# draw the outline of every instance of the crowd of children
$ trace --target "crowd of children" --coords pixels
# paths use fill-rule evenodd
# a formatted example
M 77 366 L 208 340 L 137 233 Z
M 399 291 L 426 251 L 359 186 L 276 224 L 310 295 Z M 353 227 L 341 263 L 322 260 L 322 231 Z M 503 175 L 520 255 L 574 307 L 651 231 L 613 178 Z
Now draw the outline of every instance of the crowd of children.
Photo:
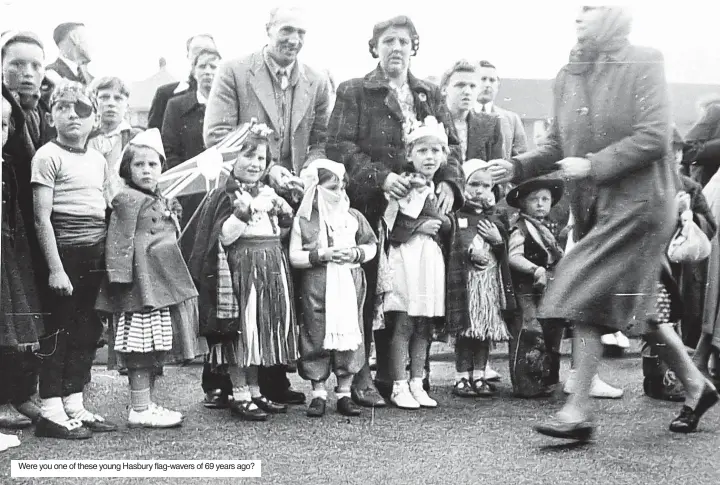
M 312 387 L 308 417 L 325 415 L 330 373 L 336 376 L 337 411 L 344 416 L 360 416 L 361 410 L 351 397 L 351 383 L 366 361 L 363 310 L 367 294 L 376 295 L 374 329 L 390 328 L 387 372 L 392 382 L 391 402 L 399 409 L 436 408 L 426 383 L 430 342 L 439 336 L 454 342 L 456 376 L 452 394 L 459 397 L 493 397 L 497 391 L 485 374 L 492 345 L 507 341 L 514 396 L 529 398 L 548 397 L 559 383 L 560 345 L 567 322 L 537 319 L 537 307 L 563 253 L 561 228 L 549 215 L 564 194 L 563 180 L 543 177 L 526 181 L 502 196 L 483 159 L 464 162 L 464 206 L 447 215 L 440 210 L 434 183 L 435 173 L 448 161 L 448 130 L 432 116 L 412 126 L 406 136 L 407 164 L 400 176 L 412 188 L 404 198 L 390 197 L 379 228 L 373 228 L 359 211 L 350 208 L 345 166 L 327 159 L 312 160 L 299 175 L 305 192 L 301 200 L 279 193 L 265 182 L 271 159 L 267 126 L 252 124 L 224 185 L 210 192 L 197 213 L 190 252 L 184 256 L 178 245 L 182 207 L 163 196 L 157 185 L 166 160 L 158 129 L 141 132 L 100 154 L 101 141 L 88 144 L 97 110 L 96 96 L 77 83 L 66 83 L 54 91 L 49 105 L 57 138 L 40 149 L 31 162 L 36 231 L 48 271 L 47 311 L 44 333 L 13 336 L 22 345 L 39 346 L 41 408 L 36 424 L 36 436 L 86 440 L 95 432 L 114 432 L 118 426 L 86 408 L 83 395 L 103 327 L 101 315 L 110 321 L 108 337 L 117 368 L 127 368 L 130 394 L 127 422 L 129 427 L 164 428 L 182 426 L 183 416 L 152 401 L 155 378 L 170 352 L 188 359 L 205 352 L 211 369 L 229 377 L 231 384 L 230 414 L 246 421 L 266 421 L 271 414 L 287 413 L 287 405 L 272 401 L 261 392 L 258 377 L 260 367 L 293 364 Z M 23 307 L 18 295 L 33 296 L 25 288 L 6 294 L 6 270 L 13 261 L 5 246 L 22 250 L 13 228 L 19 220 L 5 208 L 3 217 L 3 281 L 3 305 Z M 711 239 L 716 228 L 701 194 L 691 199 L 678 195 L 682 212 L 691 211 Z M 369 292 L 362 265 L 378 257 L 377 289 Z M 122 86 L 109 78 L 103 89 L 122 92 Z M 3 204 L 12 201 L 3 181 Z M 2 447 L 16 446 L 16 440 L 3 438 Z M 10 110 L 3 102 L 3 130 Z

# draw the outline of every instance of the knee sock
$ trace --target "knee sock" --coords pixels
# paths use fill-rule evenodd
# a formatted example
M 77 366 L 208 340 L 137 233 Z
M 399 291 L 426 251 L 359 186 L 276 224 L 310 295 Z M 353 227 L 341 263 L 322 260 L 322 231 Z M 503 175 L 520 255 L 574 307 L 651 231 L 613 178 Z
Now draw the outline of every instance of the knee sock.
M 41 416 L 56 423 L 61 423 L 69 420 L 64 407 L 62 398 L 57 397 L 42 399 L 41 402 Z
M 150 391 L 150 387 L 140 390 L 130 390 L 131 398 L 131 405 L 133 410 L 137 412 L 142 412 L 146 411 L 149 407 L 151 402 Z

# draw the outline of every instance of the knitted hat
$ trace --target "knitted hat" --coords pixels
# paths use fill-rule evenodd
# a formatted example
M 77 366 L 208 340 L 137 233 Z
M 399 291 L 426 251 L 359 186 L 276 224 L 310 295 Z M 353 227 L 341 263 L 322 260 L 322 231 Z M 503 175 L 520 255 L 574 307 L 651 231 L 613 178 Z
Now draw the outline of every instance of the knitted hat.
M 38 36 L 34 32 L 28 31 L 19 31 L 9 30 L 0 34 L 0 47 L 4 52 L 6 45 L 16 42 L 34 43 L 44 51 L 44 45 Z
M 534 178 L 522 183 L 513 189 L 507 194 L 506 199 L 508 205 L 520 209 L 522 208 L 521 203 L 524 198 L 531 193 L 538 190 L 546 189 L 551 192 L 552 201 L 551 206 L 556 205 L 562 197 L 564 188 L 564 183 L 562 179 L 542 178 Z

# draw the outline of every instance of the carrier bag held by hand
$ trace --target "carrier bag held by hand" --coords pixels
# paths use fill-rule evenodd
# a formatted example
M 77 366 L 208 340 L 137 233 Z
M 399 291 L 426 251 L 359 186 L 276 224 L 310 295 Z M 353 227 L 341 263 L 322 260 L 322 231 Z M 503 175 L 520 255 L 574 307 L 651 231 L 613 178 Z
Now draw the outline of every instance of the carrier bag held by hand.
M 667 254 L 670 261 L 676 263 L 699 262 L 709 257 L 711 249 L 710 242 L 708 238 L 700 228 L 692 219 L 691 213 L 687 213 L 682 216 L 681 226 L 676 232 L 669 246 Z

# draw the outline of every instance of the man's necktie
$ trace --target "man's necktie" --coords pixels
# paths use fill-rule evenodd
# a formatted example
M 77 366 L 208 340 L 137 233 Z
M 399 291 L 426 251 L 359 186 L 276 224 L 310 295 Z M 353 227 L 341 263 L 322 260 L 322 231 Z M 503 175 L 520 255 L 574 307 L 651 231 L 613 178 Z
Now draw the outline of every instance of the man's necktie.
M 278 72 L 278 78 L 280 82 L 280 86 L 283 91 L 287 89 L 289 85 L 289 81 L 287 73 L 288 72 L 284 69 L 280 69 Z

